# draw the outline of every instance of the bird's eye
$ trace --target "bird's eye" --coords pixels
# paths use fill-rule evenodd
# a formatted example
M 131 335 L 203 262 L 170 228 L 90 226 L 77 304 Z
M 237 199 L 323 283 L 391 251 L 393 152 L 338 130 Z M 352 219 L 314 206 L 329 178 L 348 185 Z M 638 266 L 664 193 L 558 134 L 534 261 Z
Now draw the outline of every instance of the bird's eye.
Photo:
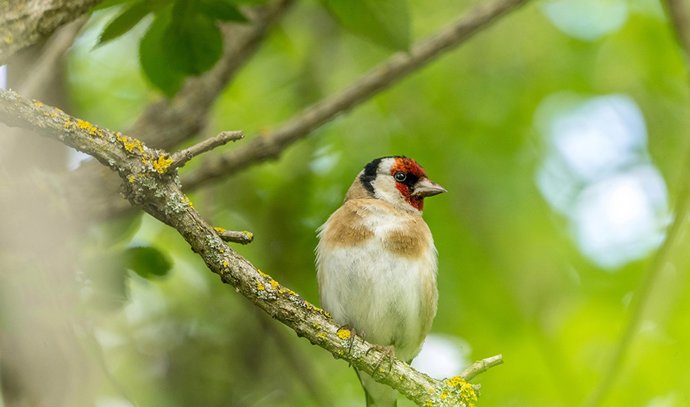
M 403 182 L 407 179 L 407 175 L 403 172 L 396 172 L 394 175 L 395 180 L 398 182 Z

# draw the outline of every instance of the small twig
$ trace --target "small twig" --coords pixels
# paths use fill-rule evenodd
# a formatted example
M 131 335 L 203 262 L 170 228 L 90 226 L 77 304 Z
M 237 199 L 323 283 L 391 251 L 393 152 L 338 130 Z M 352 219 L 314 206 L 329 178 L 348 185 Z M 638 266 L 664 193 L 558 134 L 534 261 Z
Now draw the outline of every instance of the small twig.
M 242 131 L 223 131 L 216 136 L 205 140 L 190 147 L 175 153 L 171 156 L 172 162 L 169 168 L 172 169 L 179 168 L 183 166 L 194 157 L 209 151 L 215 148 L 223 145 L 231 141 L 236 141 L 242 139 L 244 136 Z
M 243 245 L 248 244 L 252 242 L 254 236 L 252 232 L 246 231 L 236 231 L 226 230 L 217 227 L 213 228 L 218 232 L 221 239 L 227 242 L 238 243 Z
M 463 378 L 468 381 L 472 380 L 473 378 L 482 373 L 493 367 L 503 364 L 503 358 L 502 354 L 498 354 L 475 362 L 464 370 L 460 375 Z

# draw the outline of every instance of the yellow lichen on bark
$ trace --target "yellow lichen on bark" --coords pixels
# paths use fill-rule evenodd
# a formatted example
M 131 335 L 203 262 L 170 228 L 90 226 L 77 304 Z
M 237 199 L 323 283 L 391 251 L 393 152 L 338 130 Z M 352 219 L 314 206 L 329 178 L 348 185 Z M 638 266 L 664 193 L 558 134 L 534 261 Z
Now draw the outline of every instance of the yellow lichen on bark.
M 351 338 L 352 334 L 351 331 L 345 328 L 340 328 L 336 333 L 336 334 L 339 338 L 343 340 L 347 340 Z
M 478 397 L 474 388 L 471 384 L 458 375 L 453 377 L 445 380 L 444 382 L 448 385 L 459 390 L 461 398 L 464 404 L 468 407 L 474 407 L 476 402 L 478 401 Z M 443 394 L 441 396 L 443 399 Z
M 103 134 L 101 130 L 96 127 L 96 126 L 89 122 L 81 119 L 77 119 L 76 122 L 76 127 L 79 129 L 86 130 L 90 135 L 94 136 L 103 137 Z
M 135 149 L 141 153 L 145 152 L 144 151 L 143 144 L 140 140 L 130 137 L 118 132 L 116 135 L 116 139 L 121 143 L 124 148 L 128 153 L 132 153 Z
M 152 165 L 155 170 L 160 174 L 164 174 L 172 163 L 173 161 L 172 159 L 163 154 L 161 154 L 157 159 L 152 162 Z

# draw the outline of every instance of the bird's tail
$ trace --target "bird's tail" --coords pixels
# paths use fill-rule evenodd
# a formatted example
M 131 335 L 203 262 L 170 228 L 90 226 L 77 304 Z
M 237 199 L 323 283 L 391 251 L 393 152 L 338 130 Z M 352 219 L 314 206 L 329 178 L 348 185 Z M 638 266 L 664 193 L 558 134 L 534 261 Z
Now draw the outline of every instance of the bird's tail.
M 389 386 L 377 382 L 369 375 L 363 372 L 361 372 L 355 369 L 364 390 L 366 398 L 366 407 L 396 407 L 397 405 L 398 392 Z

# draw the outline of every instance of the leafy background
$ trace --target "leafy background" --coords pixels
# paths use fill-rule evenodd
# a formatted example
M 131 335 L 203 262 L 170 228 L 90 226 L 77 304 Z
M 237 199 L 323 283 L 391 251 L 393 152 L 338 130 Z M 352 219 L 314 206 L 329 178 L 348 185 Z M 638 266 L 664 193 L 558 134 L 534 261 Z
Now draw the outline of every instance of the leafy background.
M 289 149 L 279 160 L 259 165 L 190 195 L 195 206 L 217 226 L 254 232 L 255 242 L 236 249 L 272 277 L 318 304 L 314 264 L 315 229 L 338 207 L 355 174 L 374 157 L 399 153 L 416 158 L 449 193 L 429 199 L 424 213 L 439 250 L 439 310 L 428 345 L 418 359 L 419 367 L 433 375 L 451 376 L 472 360 L 503 353 L 506 364 L 481 375 L 481 406 L 583 406 L 599 385 L 630 314 L 633 293 L 641 287 L 652 256 L 662 240 L 677 195 L 688 175 L 679 173 L 690 119 L 684 64 L 661 6 L 652 0 L 545 0 L 530 4 L 390 90 L 315 131 L 311 137 Z M 93 313 L 94 330 L 111 378 L 101 391 L 101 406 L 260 406 L 363 405 L 363 396 L 354 373 L 344 364 L 261 314 L 212 274 L 174 231 L 147 217 L 134 217 L 90 228 L 81 259 L 88 283 L 83 295 L 85 312 Z M 215 104 L 209 128 L 199 138 L 238 128 L 250 136 L 280 123 L 308 105 L 339 90 L 393 52 L 440 29 L 477 2 L 440 0 L 381 1 L 307 0 L 297 4 Z M 114 129 L 126 129 L 149 102 L 176 91 L 186 75 L 200 73 L 212 66 L 220 52 L 218 23 L 242 18 L 232 14 L 206 13 L 200 2 L 178 0 L 174 2 L 128 2 L 97 10 L 70 52 L 66 74 L 75 115 Z M 602 405 L 663 407 L 690 405 L 690 288 L 687 274 L 688 238 L 682 239 L 655 283 L 639 330 Z M 181 51 L 170 56 L 159 40 L 173 41 Z M 354 2 L 369 13 L 357 13 Z

